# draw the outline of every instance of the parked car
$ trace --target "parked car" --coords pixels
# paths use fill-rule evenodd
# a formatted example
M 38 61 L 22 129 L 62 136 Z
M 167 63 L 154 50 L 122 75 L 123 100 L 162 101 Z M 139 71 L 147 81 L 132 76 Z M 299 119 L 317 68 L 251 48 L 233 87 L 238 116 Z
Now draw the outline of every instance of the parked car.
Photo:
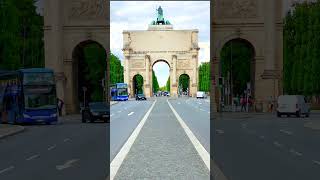
M 91 122 L 93 122 L 97 120 L 102 120 L 105 122 L 110 122 L 110 110 L 106 102 L 91 102 L 93 103 L 89 103 L 88 106 L 87 106 L 83 108 L 81 113 L 82 115 L 82 122 L 85 123 L 88 121 Z
M 298 117 L 302 116 L 300 115 L 306 115 L 304 116 L 309 117 L 310 115 L 310 107 L 306 100 L 306 98 L 302 95 L 282 95 L 278 97 L 277 112 L 277 116 L 280 117 L 283 115 L 288 115 L 286 116 L 294 115 Z
M 202 91 L 198 91 L 196 95 L 197 100 L 199 98 L 203 98 L 201 99 L 207 98 L 207 97 L 206 93 Z
M 144 94 L 137 94 L 136 96 L 136 100 L 146 100 L 146 98 Z

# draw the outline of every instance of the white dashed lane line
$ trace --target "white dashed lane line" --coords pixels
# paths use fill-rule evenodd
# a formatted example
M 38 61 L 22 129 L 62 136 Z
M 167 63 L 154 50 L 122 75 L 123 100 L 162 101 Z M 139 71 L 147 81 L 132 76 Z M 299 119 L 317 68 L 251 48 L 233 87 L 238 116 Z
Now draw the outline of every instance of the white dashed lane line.
M 10 167 L 4 169 L 0 171 L 0 175 L 1 174 L 14 169 L 14 166 L 10 166 Z
M 35 155 L 31 156 L 25 160 L 29 161 L 32 160 L 40 156 L 39 154 L 37 154 Z
M 289 131 L 283 130 L 282 129 L 279 131 L 288 135 L 292 135 L 293 133 Z
M 276 141 L 273 142 L 273 143 L 275 146 L 280 148 L 284 146 L 283 145 Z
M 63 140 L 63 142 L 67 142 L 71 140 L 68 138 L 67 138 Z
M 47 150 L 49 151 L 55 148 L 56 146 L 57 145 L 54 145 L 50 146 Z
M 215 131 L 219 134 L 223 134 L 225 132 L 222 130 L 218 129 Z
M 313 163 L 315 163 L 315 164 L 320 166 L 320 161 L 314 160 L 313 159 Z
M 291 153 L 298 156 L 302 156 L 303 154 L 299 152 L 295 151 L 297 150 L 291 149 L 290 148 L 290 153 Z
M 135 113 L 133 112 L 131 112 L 127 115 L 130 116 Z

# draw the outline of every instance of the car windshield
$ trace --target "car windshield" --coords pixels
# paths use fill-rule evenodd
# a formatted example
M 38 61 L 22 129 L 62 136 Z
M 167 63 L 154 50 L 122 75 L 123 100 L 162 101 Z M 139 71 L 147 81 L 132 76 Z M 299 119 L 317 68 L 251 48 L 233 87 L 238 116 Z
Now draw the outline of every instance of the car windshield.
M 94 103 L 89 103 L 90 110 L 91 109 L 106 109 L 107 111 L 108 108 L 107 103 L 103 102 L 92 102 Z

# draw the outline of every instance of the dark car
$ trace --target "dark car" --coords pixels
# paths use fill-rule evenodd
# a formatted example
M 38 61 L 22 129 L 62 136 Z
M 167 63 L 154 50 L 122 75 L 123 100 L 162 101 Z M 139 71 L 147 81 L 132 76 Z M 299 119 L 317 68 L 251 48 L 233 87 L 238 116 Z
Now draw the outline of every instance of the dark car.
M 106 102 L 91 102 L 93 103 L 88 103 L 90 104 L 86 107 L 82 109 L 82 122 L 84 123 L 88 121 L 93 122 L 97 120 L 102 120 L 105 122 L 110 122 L 110 112 L 109 107 L 108 107 Z
M 137 94 L 136 96 L 136 100 L 146 100 L 146 98 L 144 94 Z

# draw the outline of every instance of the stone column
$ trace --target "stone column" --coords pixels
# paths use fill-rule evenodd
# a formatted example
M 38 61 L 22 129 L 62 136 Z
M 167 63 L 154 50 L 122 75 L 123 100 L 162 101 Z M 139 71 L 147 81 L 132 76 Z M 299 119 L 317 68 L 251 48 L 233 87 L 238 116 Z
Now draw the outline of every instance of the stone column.
M 264 1 L 265 3 L 265 14 L 269 14 L 265 17 L 265 53 L 264 51 L 265 57 L 265 70 L 270 71 L 271 69 L 271 71 L 275 69 L 275 47 L 276 25 L 275 9 L 276 10 L 275 4 L 275 0 L 267 0 L 269 1 Z
M 145 57 L 145 62 L 146 62 L 145 64 L 146 68 L 145 66 L 146 72 L 145 70 L 146 78 L 146 84 L 144 85 L 145 87 L 145 96 L 147 97 L 151 97 L 152 95 L 152 89 L 149 87 L 151 87 L 150 84 L 150 58 L 147 54 Z
M 171 96 L 176 97 L 177 97 L 177 76 L 176 78 L 177 70 L 177 57 L 178 56 L 174 55 L 172 57 L 173 66 L 172 69 L 172 82 L 170 82 L 171 84 Z
M 49 43 L 51 48 L 48 52 L 47 50 L 46 53 L 50 54 L 52 56 L 46 56 L 47 60 L 46 61 L 46 67 L 53 68 L 55 73 L 55 77 L 60 77 L 56 79 L 56 85 L 57 97 L 63 100 L 65 104 L 62 111 L 64 116 L 66 113 L 66 106 L 71 104 L 73 102 L 66 102 L 65 95 L 65 84 L 64 63 L 62 51 L 63 46 L 62 42 L 63 38 L 62 19 L 63 15 L 62 6 L 61 7 L 62 1 L 60 0 L 53 0 L 49 1 L 50 9 L 46 10 L 52 13 L 51 24 L 51 37 L 48 37 L 47 41 L 44 43 Z
M 192 80 L 192 84 L 190 93 L 193 97 L 196 96 L 197 86 L 197 73 L 198 75 L 197 70 L 198 62 L 197 55 L 193 55 L 192 57 L 193 67 L 193 72 L 192 76 L 193 76 Z
M 124 82 L 128 84 L 128 93 L 131 93 L 131 87 L 132 85 L 130 83 L 130 71 L 129 66 L 130 56 L 126 55 L 128 56 L 125 56 L 125 60 L 124 63 L 125 67 Z M 132 96 L 132 94 L 129 95 Z

